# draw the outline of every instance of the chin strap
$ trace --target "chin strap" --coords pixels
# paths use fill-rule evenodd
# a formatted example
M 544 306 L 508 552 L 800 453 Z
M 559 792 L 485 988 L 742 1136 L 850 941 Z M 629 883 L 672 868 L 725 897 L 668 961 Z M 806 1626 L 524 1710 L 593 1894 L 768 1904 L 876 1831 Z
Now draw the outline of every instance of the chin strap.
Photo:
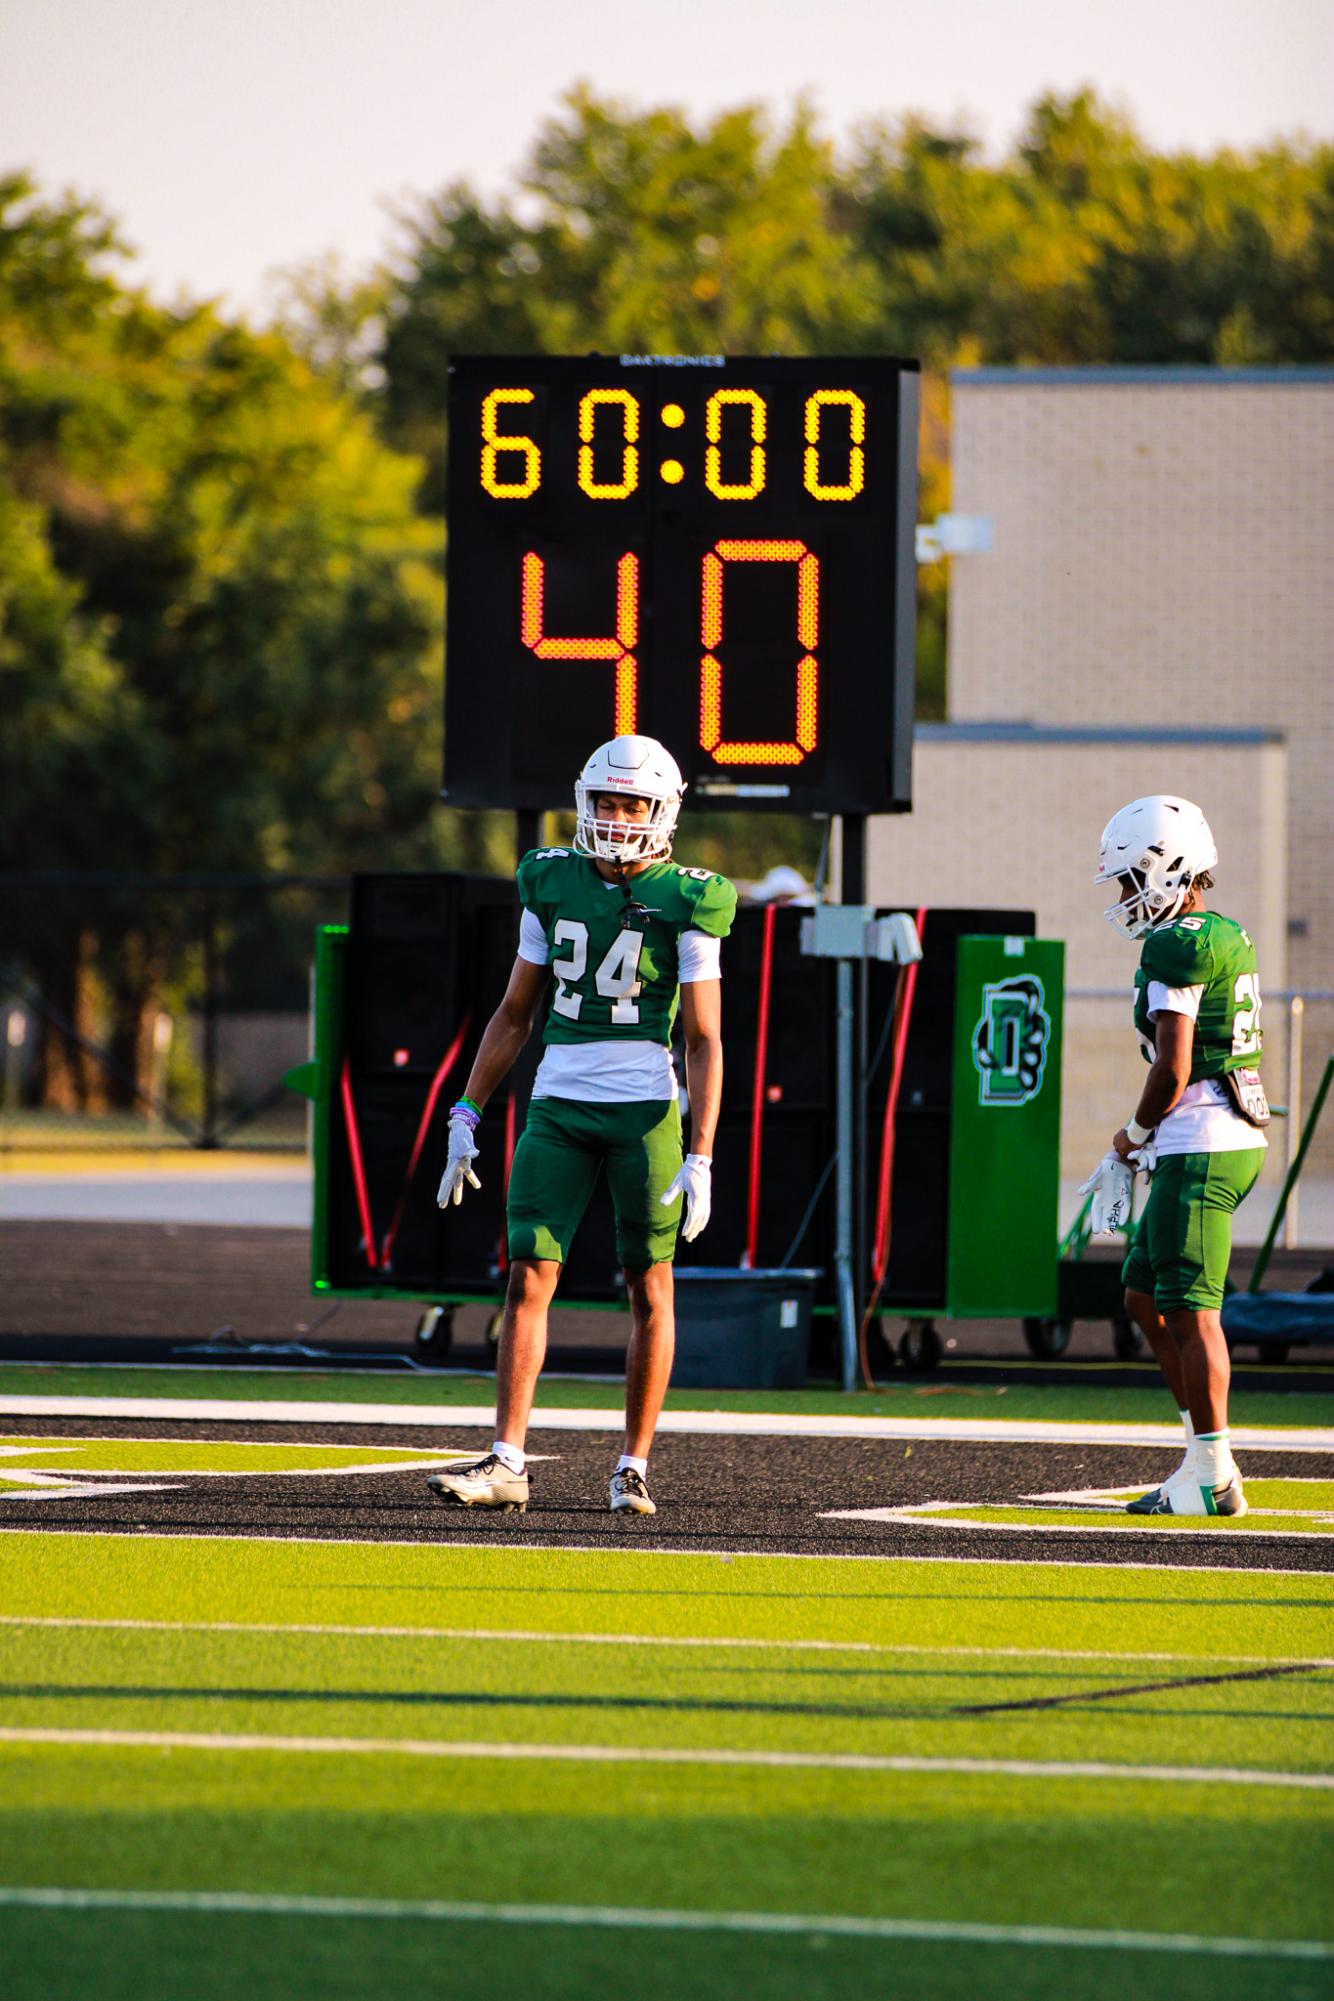
M 638 903 L 633 899 L 629 880 L 626 874 L 626 862 L 619 860 L 612 863 L 623 899 L 620 915 L 620 925 L 623 930 L 629 929 L 635 921 L 649 918 L 653 913 L 645 906 Z

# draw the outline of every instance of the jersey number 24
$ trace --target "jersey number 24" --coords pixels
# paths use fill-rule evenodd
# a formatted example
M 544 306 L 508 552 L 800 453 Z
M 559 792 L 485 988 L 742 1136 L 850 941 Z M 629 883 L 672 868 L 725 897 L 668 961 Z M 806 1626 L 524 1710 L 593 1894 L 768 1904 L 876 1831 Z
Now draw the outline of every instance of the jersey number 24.
M 620 930 L 594 973 L 594 986 L 598 995 L 612 1002 L 610 1018 L 613 1025 L 628 1026 L 639 1023 L 637 998 L 641 991 L 638 968 L 644 938 L 642 933 Z M 551 970 L 559 985 L 552 1001 L 553 1010 L 567 1019 L 578 1021 L 585 996 L 574 990 L 587 971 L 589 934 L 586 925 L 577 920 L 559 919 L 553 929 L 553 944 L 571 946 L 569 957 L 551 960 Z

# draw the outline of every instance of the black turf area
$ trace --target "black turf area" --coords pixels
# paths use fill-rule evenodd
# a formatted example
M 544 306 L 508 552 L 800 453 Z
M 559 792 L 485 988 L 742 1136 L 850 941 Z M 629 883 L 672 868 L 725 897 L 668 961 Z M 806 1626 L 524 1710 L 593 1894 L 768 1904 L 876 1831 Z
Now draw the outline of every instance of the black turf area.
M 611 1517 L 606 1487 L 620 1447 L 619 1427 L 602 1433 L 532 1429 L 527 1445 L 538 1456 L 526 1515 L 487 1514 L 441 1504 L 426 1489 L 424 1472 L 207 1478 L 168 1474 L 125 1476 L 125 1482 L 162 1478 L 170 1491 L 117 1494 L 110 1477 L 105 1495 L 30 1499 L 0 1495 L 0 1529 L 80 1530 L 376 1541 L 793 1554 L 1152 1564 L 1323 1572 L 1334 1570 L 1334 1536 L 1237 1534 L 1151 1522 L 1141 1529 L 1071 1534 L 828 1519 L 827 1511 L 954 1501 L 999 1503 L 1046 1491 L 1156 1482 L 1177 1464 L 1177 1448 L 1075 1445 L 662 1434 L 655 1445 L 649 1479 L 659 1512 L 653 1517 Z M 228 1439 L 482 1451 L 490 1444 L 476 1428 L 44 1418 L 5 1421 L 8 1428 L 46 1436 Z M 1257 1477 L 1334 1477 L 1334 1453 L 1243 1452 L 1242 1471 Z

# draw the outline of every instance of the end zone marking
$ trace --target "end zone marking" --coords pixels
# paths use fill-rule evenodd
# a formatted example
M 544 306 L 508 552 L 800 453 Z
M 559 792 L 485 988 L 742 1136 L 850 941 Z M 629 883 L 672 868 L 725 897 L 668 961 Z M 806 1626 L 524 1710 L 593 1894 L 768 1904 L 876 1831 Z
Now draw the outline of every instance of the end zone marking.
M 1334 1791 L 1334 1774 L 1237 1768 L 1118 1764 L 1104 1761 L 1044 1761 L 872 1754 L 493 1741 L 293 1736 L 258 1733 L 220 1733 L 0 1726 L 0 1744 L 337 1755 L 400 1756 L 445 1759 L 738 1767 L 1048 1779 L 1097 1779 L 1182 1784 L 1214 1784 L 1322 1791 Z
M 0 1887 L 0 1906 L 63 1910 L 122 1910 L 459 1923 L 546 1925 L 582 1928 L 722 1932 L 769 1935 L 822 1935 L 866 1939 L 1167 1953 L 1232 1958 L 1270 1958 L 1322 1962 L 1334 1958 L 1334 1946 L 1315 1940 L 1259 1939 L 1080 1928 L 810 1914 L 654 1909 L 623 1907 L 421 1901 L 249 1893 Z

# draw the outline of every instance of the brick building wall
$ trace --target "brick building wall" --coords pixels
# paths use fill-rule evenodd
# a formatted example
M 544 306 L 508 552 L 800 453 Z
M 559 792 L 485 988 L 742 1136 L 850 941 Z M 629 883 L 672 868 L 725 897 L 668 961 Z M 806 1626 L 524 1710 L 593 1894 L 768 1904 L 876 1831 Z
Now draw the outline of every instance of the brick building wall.
M 949 710 L 952 721 L 1028 720 L 1044 724 L 1148 724 L 1279 730 L 1288 741 L 1287 975 L 1294 987 L 1334 985 L 1334 370 L 961 371 L 953 381 L 953 507 L 994 521 L 994 553 L 954 561 L 950 595 Z

